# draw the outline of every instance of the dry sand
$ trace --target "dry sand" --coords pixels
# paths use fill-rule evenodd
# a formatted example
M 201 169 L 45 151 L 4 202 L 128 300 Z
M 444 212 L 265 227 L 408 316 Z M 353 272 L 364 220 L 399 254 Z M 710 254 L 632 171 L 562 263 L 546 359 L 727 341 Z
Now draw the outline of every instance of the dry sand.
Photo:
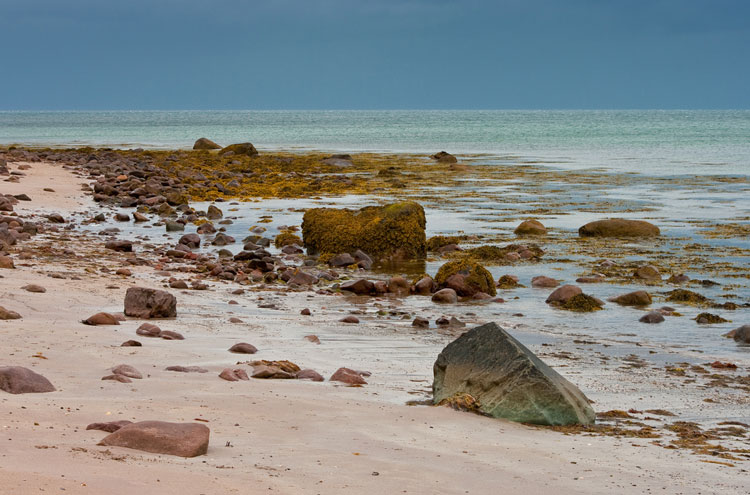
M 79 320 L 99 311 L 121 312 L 126 287 L 134 285 L 162 288 L 163 280 L 149 267 L 131 267 L 134 277 L 120 278 L 113 271 L 123 264 L 112 254 L 111 273 L 87 273 L 92 240 L 71 235 L 65 245 L 83 256 L 76 260 L 16 259 L 17 269 L 1 271 L 0 298 L 4 307 L 22 313 L 22 320 L 0 321 L 2 365 L 27 366 L 49 378 L 59 390 L 50 394 L 0 395 L 0 493 L 16 495 L 44 492 L 94 494 L 353 493 L 357 494 L 436 493 L 747 493 L 750 479 L 746 470 L 700 461 L 696 455 L 650 445 L 648 440 L 566 435 L 443 408 L 402 405 L 409 396 L 420 399 L 431 384 L 431 368 L 411 330 L 397 331 L 363 317 L 361 325 L 340 325 L 337 300 L 301 292 L 278 294 L 270 291 L 231 295 L 232 284 L 213 284 L 210 291 L 172 291 L 178 297 L 178 318 L 156 322 L 162 329 L 182 332 L 187 340 L 171 341 L 135 336 L 141 321 L 130 319 L 119 326 L 85 326 Z M 128 419 L 188 422 L 200 418 L 212 430 L 208 455 L 189 459 L 158 455 L 121 448 L 96 446 L 105 433 L 85 430 L 88 423 Z M 20 204 L 18 212 L 58 211 L 64 214 L 93 206 L 80 190 L 82 180 L 61 167 L 35 163 L 19 184 L 0 182 L 2 193 L 28 193 L 34 201 Z M 217 378 L 222 368 L 251 358 L 288 359 L 328 376 L 341 365 L 374 372 L 362 388 L 288 380 L 254 380 L 231 383 Z M 144 372 L 144 379 L 128 384 L 100 380 L 110 367 L 125 362 Z M 260 351 L 253 357 L 227 353 L 226 348 L 240 340 L 255 344 Z M 168 365 L 200 365 L 210 370 L 203 375 L 163 371 Z M 258 297 L 277 301 L 282 310 L 258 309 Z M 44 294 L 27 293 L 20 288 L 32 282 L 47 287 Z M 136 338 L 144 347 L 119 347 L 123 341 Z M 307 333 L 320 336 L 320 346 L 302 339 Z M 313 317 L 298 316 L 302 307 L 312 308 Z M 239 316 L 246 323 L 230 324 L 228 317 Z M 42 187 L 54 187 L 55 193 L 40 193 Z M 68 278 L 49 278 L 51 272 Z

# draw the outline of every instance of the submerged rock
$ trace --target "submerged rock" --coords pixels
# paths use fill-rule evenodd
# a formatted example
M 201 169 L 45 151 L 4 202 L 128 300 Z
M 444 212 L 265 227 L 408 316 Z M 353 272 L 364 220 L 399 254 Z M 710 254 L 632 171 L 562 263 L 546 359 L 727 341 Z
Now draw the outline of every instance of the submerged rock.
M 579 236 L 584 237 L 652 237 L 661 235 L 658 227 L 648 222 L 640 220 L 611 219 L 590 222 L 579 228 Z
M 469 394 L 479 403 L 478 410 L 485 414 L 514 421 L 548 425 L 593 424 L 595 415 L 583 393 L 575 386 L 544 363 L 529 350 L 495 323 L 489 323 L 470 330 L 444 348 L 434 364 L 433 400 L 435 404 L 458 395 Z
M 103 446 L 119 446 L 152 453 L 172 455 L 183 457 L 193 457 L 205 454 L 208 447 L 210 432 L 209 428 L 204 425 L 195 423 L 172 423 L 160 421 L 144 421 L 125 425 L 103 439 L 99 444 Z
M 422 206 L 414 202 L 402 202 L 381 206 L 371 206 L 357 210 L 326 208 L 315 208 L 307 210 L 303 217 L 302 230 L 304 246 L 310 254 L 326 253 L 330 254 L 345 253 L 352 253 L 359 249 L 363 250 L 378 258 L 405 259 L 424 258 L 426 254 L 425 215 Z

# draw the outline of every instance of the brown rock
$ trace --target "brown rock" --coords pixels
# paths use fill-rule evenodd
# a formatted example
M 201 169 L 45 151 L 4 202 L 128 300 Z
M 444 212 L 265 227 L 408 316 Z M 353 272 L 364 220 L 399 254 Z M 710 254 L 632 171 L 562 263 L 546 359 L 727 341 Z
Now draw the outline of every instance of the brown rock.
M 125 315 L 140 318 L 167 318 L 176 316 L 176 298 L 172 295 L 165 291 L 139 287 L 132 287 L 127 289 L 124 305 L 124 309 Z
M 195 141 L 193 148 L 195 150 L 208 150 L 221 149 L 221 146 L 216 143 L 208 138 L 202 137 Z
M 56 390 L 49 380 L 43 376 L 27 368 L 16 366 L 5 366 L 0 368 L 0 390 L 13 394 L 36 393 L 43 393 L 52 392 Z
M 374 283 L 370 281 L 365 279 L 361 279 L 354 281 L 348 281 L 340 285 L 341 291 L 347 291 L 352 292 L 358 295 L 369 295 L 375 292 L 375 288 Z
M 123 420 L 119 421 L 94 423 L 87 425 L 86 430 L 98 430 L 107 432 L 112 433 L 127 425 L 133 423 L 130 421 Z
M 320 344 L 320 339 L 315 335 L 308 335 L 304 337 L 304 339 L 312 343 L 316 344 Z
M 350 315 L 345 317 L 340 320 L 341 322 L 346 323 L 358 324 L 360 321 L 356 316 Z
M 101 378 L 101 380 L 108 380 L 117 381 L 123 383 L 131 383 L 132 381 L 131 379 L 123 375 L 117 374 L 110 374 L 112 375 L 107 375 Z
M 534 236 L 545 235 L 547 234 L 547 230 L 544 225 L 540 222 L 534 219 L 530 219 L 522 222 L 514 231 L 515 234 L 519 236 Z
M 309 308 L 305 308 L 301 310 L 300 314 L 306 316 L 310 316 L 311 314 L 311 312 Z
M 418 281 L 414 286 L 414 293 L 421 295 L 430 295 L 433 291 L 435 287 L 435 283 L 433 279 L 429 276 L 425 276 Z
M 615 297 L 610 298 L 609 300 L 618 304 L 628 306 L 644 306 L 648 305 L 652 303 L 652 299 L 648 292 L 644 291 L 635 291 Z
M 139 335 L 151 337 L 158 337 L 162 330 L 157 326 L 150 323 L 142 323 L 135 332 Z
M 582 290 L 580 287 L 566 284 L 558 288 L 550 294 L 546 300 L 546 303 L 551 304 L 563 304 L 573 297 L 579 294 L 582 294 Z
M 169 366 L 164 369 L 167 371 L 190 373 L 194 372 L 201 373 L 205 373 L 209 371 L 204 368 L 196 366 L 181 366 L 177 365 L 175 366 Z
M 589 237 L 593 236 L 602 237 L 648 237 L 659 236 L 660 232 L 659 228 L 649 222 L 637 220 L 615 219 L 608 219 L 591 222 L 579 228 L 579 236 L 584 237 Z
M 351 369 L 342 367 L 340 368 L 331 376 L 330 381 L 336 381 L 344 383 L 351 385 L 363 385 L 367 383 L 359 372 L 355 371 Z
M 451 154 L 444 151 L 441 151 L 431 156 L 432 159 L 436 160 L 440 163 L 446 163 L 448 164 L 457 163 L 457 160 L 455 156 Z
M 253 354 L 257 352 L 257 348 L 251 344 L 247 343 L 237 343 L 229 348 L 229 352 L 235 353 L 248 354 Z
M 133 367 L 125 364 L 121 364 L 114 367 L 110 370 L 113 374 L 125 376 L 129 378 L 142 379 L 143 377 L 139 371 Z
M 428 328 L 429 326 L 429 321 L 427 318 L 421 317 L 415 317 L 415 318 L 412 323 L 413 328 L 414 327 L 421 328 Z
M 298 371 L 286 371 L 277 366 L 261 364 L 257 365 L 254 365 L 251 377 L 259 379 L 291 379 L 295 378 Z
M 407 295 L 410 291 L 410 282 L 403 277 L 399 276 L 394 276 L 389 279 L 387 284 L 389 292 L 399 295 Z
M 103 446 L 119 446 L 152 453 L 172 455 L 183 457 L 193 457 L 206 454 L 209 441 L 210 429 L 204 425 L 193 423 L 171 423 L 159 421 L 143 421 L 126 425 L 103 439 L 99 444 Z
M 119 325 L 119 322 L 114 315 L 105 312 L 101 312 L 91 316 L 85 320 L 83 320 L 83 323 L 89 325 Z
M 450 288 L 446 288 L 438 291 L 432 296 L 432 301 L 439 304 L 454 304 L 458 302 L 458 298 L 457 294 L 455 290 Z
M 660 312 L 656 311 L 652 311 L 643 316 L 638 320 L 641 322 L 651 324 L 656 324 L 665 321 L 664 316 Z
M 245 370 L 238 368 L 233 369 L 231 368 L 225 368 L 219 375 L 219 377 L 225 380 L 229 381 L 250 380 Z
M 39 285 L 34 284 L 30 284 L 22 287 L 23 290 L 34 293 L 45 293 L 46 289 L 43 287 Z
M 185 339 L 183 335 L 177 332 L 171 331 L 167 331 L 163 330 L 159 333 L 158 337 L 159 337 L 165 340 L 183 340 Z
M 124 342 L 120 345 L 123 347 L 139 347 L 143 345 L 138 341 L 134 340 L 133 340 L 129 340 Z
M 661 280 L 661 275 L 656 267 L 649 265 L 643 266 L 636 269 L 633 275 L 636 278 L 647 280 Z
M 8 256 L 0 256 L 0 268 L 3 269 L 11 269 L 15 268 L 15 266 L 12 258 Z
M 558 281 L 549 277 L 543 276 L 537 276 L 532 278 L 531 285 L 536 288 L 553 288 L 559 285 Z
M 317 382 L 321 382 L 324 381 L 324 377 L 314 370 L 310 369 L 303 369 L 296 373 L 296 378 L 302 380 L 309 380 Z

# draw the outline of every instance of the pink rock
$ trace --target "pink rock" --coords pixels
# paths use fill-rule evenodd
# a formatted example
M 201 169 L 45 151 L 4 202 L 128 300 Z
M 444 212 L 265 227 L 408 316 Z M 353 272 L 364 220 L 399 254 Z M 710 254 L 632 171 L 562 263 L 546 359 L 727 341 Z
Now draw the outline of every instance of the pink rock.
M 147 452 L 185 457 L 193 457 L 206 454 L 209 442 L 210 430 L 205 425 L 194 423 L 171 423 L 159 421 L 145 421 L 126 425 L 104 438 L 98 445 L 124 447 Z
M 362 385 L 367 383 L 362 377 L 361 373 L 348 368 L 340 368 L 331 376 L 330 381 L 336 381 L 344 383 L 351 385 Z
M 582 289 L 577 286 L 567 284 L 558 288 L 554 291 L 548 297 L 546 301 L 547 304 L 559 303 L 563 304 L 564 303 L 574 296 L 582 293 Z
M 250 380 L 245 370 L 238 368 L 234 369 L 230 368 L 225 368 L 219 375 L 219 377 L 225 380 L 229 381 Z
M 257 352 L 257 348 L 251 344 L 247 343 L 237 343 L 229 348 L 229 352 L 235 353 L 248 354 L 253 354 Z
M 304 369 L 297 372 L 296 377 L 298 379 L 302 379 L 320 382 L 324 381 L 324 377 L 317 372 L 311 369 Z

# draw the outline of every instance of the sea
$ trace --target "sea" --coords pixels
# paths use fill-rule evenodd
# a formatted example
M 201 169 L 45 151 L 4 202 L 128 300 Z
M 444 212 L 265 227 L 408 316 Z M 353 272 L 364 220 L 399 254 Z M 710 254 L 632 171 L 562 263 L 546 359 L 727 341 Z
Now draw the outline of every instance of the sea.
M 260 150 L 315 150 L 335 152 L 433 153 L 441 150 L 460 155 L 479 155 L 564 169 L 601 169 L 619 172 L 663 175 L 750 175 L 750 110 L 412 110 L 197 111 L 0 111 L 0 145 L 19 144 L 57 147 L 100 146 L 122 148 L 189 149 L 198 137 L 207 137 L 223 145 L 250 141 Z

